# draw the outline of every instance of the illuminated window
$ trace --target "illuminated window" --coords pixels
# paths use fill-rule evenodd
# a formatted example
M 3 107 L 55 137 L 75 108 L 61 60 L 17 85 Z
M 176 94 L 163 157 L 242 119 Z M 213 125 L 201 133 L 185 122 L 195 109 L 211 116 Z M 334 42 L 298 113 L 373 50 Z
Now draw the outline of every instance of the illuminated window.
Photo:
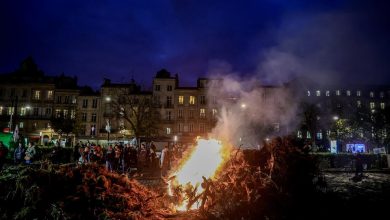
M 297 137 L 300 138 L 302 138 L 302 132 L 300 131 L 297 132 Z
M 26 111 L 27 111 L 26 107 L 22 107 L 20 111 L 20 115 L 22 116 L 26 115 Z
M 20 122 L 19 124 L 19 128 L 23 128 L 24 126 L 24 122 Z
M 179 96 L 178 98 L 178 102 L 180 105 L 184 104 L 184 96 Z
M 381 109 L 385 109 L 385 103 L 381 102 L 383 103 L 380 103 L 380 107 Z
M 326 96 L 330 96 L 330 91 L 328 89 L 326 92 Z
M 14 114 L 14 107 L 8 107 L 8 109 L 7 114 L 10 115 Z
M 52 100 L 53 98 L 53 90 L 48 90 L 47 93 L 47 99 Z
M 68 118 L 69 111 L 66 109 L 64 109 L 63 112 L 63 116 L 64 118 Z
M 205 110 L 206 109 L 202 108 L 200 110 L 200 118 L 205 118 Z
M 361 96 L 361 91 L 357 91 L 357 96 L 361 97 L 359 96 Z
M 373 109 L 375 108 L 375 103 L 374 102 L 370 102 L 370 108 Z
M 73 119 L 75 119 L 76 113 L 74 109 L 72 109 L 71 112 L 70 118 Z
M 340 90 L 336 90 L 336 95 L 339 96 L 340 96 Z
M 360 108 L 361 108 L 361 101 L 359 99 L 357 102 L 357 107 Z
M 61 110 L 60 109 L 56 109 L 55 112 L 55 116 L 56 118 L 60 118 L 61 116 Z
M 319 133 L 318 131 L 316 135 L 318 140 L 322 140 L 322 133 L 320 130 Z
M 370 92 L 370 97 L 373 98 L 374 98 L 374 92 Z
M 307 131 L 306 135 L 307 139 L 311 139 L 311 135 L 309 131 Z
M 167 127 L 166 130 L 166 134 L 171 134 L 171 128 Z
M 195 96 L 190 96 L 189 103 L 189 104 L 194 105 L 195 103 Z
M 35 92 L 34 90 L 34 99 L 36 100 L 40 100 L 41 91 L 40 90 L 36 90 Z
M 351 96 L 351 91 L 349 90 L 346 91 L 347 96 Z
M 310 91 L 307 91 L 307 96 L 310 96 L 311 95 Z
M 320 90 L 317 90 L 316 92 L 316 96 L 320 96 L 321 94 Z
M 0 106 L 0 115 L 4 114 L 3 113 L 3 108 L 4 107 Z
M 212 116 L 215 117 L 217 116 L 217 109 L 212 109 Z

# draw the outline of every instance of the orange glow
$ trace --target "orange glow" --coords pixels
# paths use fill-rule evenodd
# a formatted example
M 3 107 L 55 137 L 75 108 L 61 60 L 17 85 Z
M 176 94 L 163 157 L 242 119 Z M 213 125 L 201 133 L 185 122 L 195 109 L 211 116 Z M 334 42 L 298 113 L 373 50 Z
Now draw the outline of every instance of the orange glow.
M 171 196 L 173 195 L 172 188 L 179 187 L 184 187 L 189 184 L 196 189 L 196 196 L 202 193 L 204 189 L 200 185 L 203 181 L 203 177 L 212 179 L 215 177 L 219 170 L 227 159 L 228 152 L 227 148 L 223 147 L 222 143 L 220 141 L 213 139 L 208 140 L 204 139 L 197 139 L 197 145 L 193 148 L 188 157 L 183 159 L 178 169 L 170 175 L 173 176 L 169 182 L 168 192 Z M 196 209 L 199 207 L 199 203 L 195 202 L 191 207 L 188 207 L 188 198 L 184 198 L 183 201 L 179 201 L 179 204 L 175 208 L 180 211 L 191 209 Z

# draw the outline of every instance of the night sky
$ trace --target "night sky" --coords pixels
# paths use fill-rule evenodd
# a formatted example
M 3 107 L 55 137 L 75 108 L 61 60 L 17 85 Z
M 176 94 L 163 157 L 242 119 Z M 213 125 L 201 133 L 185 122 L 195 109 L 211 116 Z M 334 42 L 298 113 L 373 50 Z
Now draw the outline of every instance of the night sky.
M 36 0 L 32 1 L 2 0 L 0 4 L 0 73 L 15 71 L 21 61 L 29 55 L 33 56 L 40 69 L 49 75 L 57 75 L 63 72 L 67 75 L 78 76 L 80 85 L 88 84 L 95 88 L 100 86 L 105 76 L 116 82 L 129 81 L 133 76 L 135 80 L 147 87 L 151 85 L 152 78 L 159 69 L 164 68 L 173 73 L 179 73 L 182 86 L 195 85 L 196 78 L 222 74 L 231 74 L 244 77 L 255 77 L 266 83 L 281 83 L 297 77 L 314 79 L 326 83 L 349 82 L 353 84 L 390 84 L 390 9 L 386 1 L 332 0 L 315 1 L 305 0 L 210 1 L 192 0 L 151 1 L 73 0 Z

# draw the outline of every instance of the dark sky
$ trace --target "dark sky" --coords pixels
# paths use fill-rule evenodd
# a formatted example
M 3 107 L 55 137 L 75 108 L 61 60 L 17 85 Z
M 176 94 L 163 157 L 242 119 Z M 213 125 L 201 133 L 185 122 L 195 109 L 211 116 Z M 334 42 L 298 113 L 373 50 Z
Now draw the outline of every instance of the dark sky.
M 47 74 L 56 75 L 62 72 L 68 75 L 78 75 L 80 85 L 88 84 L 96 88 L 100 86 L 104 76 L 118 82 L 129 81 L 133 75 L 135 80 L 147 86 L 151 85 L 152 78 L 158 69 L 165 68 L 174 73 L 179 73 L 182 85 L 194 85 L 196 78 L 216 74 L 232 74 L 248 77 L 256 77 L 268 83 L 277 83 L 301 76 L 328 82 L 338 81 L 358 84 L 363 83 L 390 84 L 390 24 L 389 7 L 386 1 L 334 0 L 296 0 L 216 1 L 188 0 L 132 1 L 92 0 L 36 0 L 32 1 L 10 0 L 1 0 L 0 8 L 0 72 L 10 72 L 17 68 L 21 60 L 32 54 L 38 66 Z

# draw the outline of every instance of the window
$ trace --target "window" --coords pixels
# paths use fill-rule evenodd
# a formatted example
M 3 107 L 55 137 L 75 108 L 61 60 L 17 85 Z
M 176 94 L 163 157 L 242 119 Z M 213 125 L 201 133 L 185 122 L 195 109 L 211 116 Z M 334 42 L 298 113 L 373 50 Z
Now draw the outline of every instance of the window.
M 88 106 L 88 99 L 83 99 L 83 102 L 82 106 L 83 108 L 87 108 Z
M 38 116 L 39 114 L 39 108 L 38 107 L 34 107 L 33 110 L 33 114 L 34 116 Z
M 194 118 L 194 110 L 189 110 L 189 118 L 192 118 L 190 119 Z
M 321 96 L 321 94 L 320 90 L 317 90 L 316 92 L 316 96 Z
M 155 85 L 155 91 L 160 91 L 160 85 Z
M 69 110 L 65 109 L 63 111 L 63 118 L 68 118 Z
M 24 127 L 24 123 L 22 122 L 19 123 L 19 128 L 23 128 Z
M 215 117 L 217 116 L 217 109 L 212 109 L 212 116 Z
M 178 112 L 177 118 L 178 117 L 179 118 L 183 118 L 183 109 L 179 109 Z
M 213 103 L 214 104 L 218 103 L 217 102 L 217 100 L 216 96 L 214 96 L 212 97 Z
M 61 96 L 57 96 L 57 104 L 60 104 L 62 101 L 62 97 Z
M 318 133 L 317 131 L 316 137 L 317 135 L 317 140 L 322 140 L 322 132 L 320 131 Z
M 328 89 L 326 92 L 326 96 L 329 97 L 330 95 L 330 91 Z
M 3 108 L 4 107 L 0 106 L 0 115 L 4 114 L 3 113 Z
M 346 91 L 347 96 L 351 96 L 351 91 L 349 90 Z
M 48 90 L 47 93 L 47 98 L 48 100 L 52 100 L 53 98 L 53 90 Z
M 8 107 L 8 109 L 7 114 L 10 115 L 14 114 L 14 107 Z
M 97 113 L 93 113 L 91 116 L 91 122 L 96 122 L 97 117 L 96 114 Z
M 195 103 L 195 96 L 190 96 L 189 103 L 189 104 L 194 105 Z
M 199 126 L 199 130 L 201 133 L 205 133 L 205 124 L 201 123 Z
M 375 108 L 375 103 L 374 102 L 370 102 L 370 108 L 373 109 Z
M 166 114 L 166 120 L 170 121 L 171 119 L 172 121 L 172 112 L 171 111 L 167 111 Z
M 92 108 L 97 108 L 98 99 L 97 101 L 97 99 L 93 99 L 92 102 Z
M 206 97 L 204 96 L 200 96 L 200 104 L 204 104 L 202 105 L 206 104 Z
M 189 124 L 189 132 L 193 132 L 194 130 L 194 125 L 193 124 Z
M 307 91 L 307 96 L 311 96 L 311 92 L 309 91 Z
M 200 118 L 205 118 L 205 110 L 206 109 L 202 108 L 200 110 Z
M 167 135 L 171 134 L 171 128 L 167 127 L 166 130 L 166 134 L 169 134 Z
M 297 133 L 297 138 L 302 138 L 302 133 L 303 132 L 299 131 Z
M 178 99 L 178 104 L 180 104 L 180 105 L 184 104 L 184 96 L 179 96 Z
M 180 123 L 178 125 L 178 132 L 182 132 L 183 130 L 183 125 L 184 124 Z
M 40 90 L 36 90 L 35 92 L 34 90 L 34 99 L 36 100 L 40 100 L 41 91 Z
M 26 107 L 22 107 L 20 110 L 20 116 L 25 116 L 26 115 L 26 111 L 27 111 Z
M 50 116 L 52 112 L 52 109 L 50 108 L 46 108 L 45 114 L 47 115 L 45 116 Z
M 71 119 L 75 119 L 76 113 L 76 112 L 73 108 L 71 111 L 70 117 Z
M 336 90 L 336 95 L 339 96 L 340 96 L 340 90 Z
M 357 102 L 357 107 L 360 108 L 361 108 L 361 101 L 359 99 Z
M 311 139 L 311 135 L 309 131 L 306 132 L 306 137 L 307 139 Z
M 87 120 L 87 113 L 82 113 L 82 119 L 80 119 L 84 122 L 88 121 Z
M 56 109 L 55 112 L 55 116 L 56 118 L 60 118 L 61 116 L 61 110 L 60 109 Z
M 374 98 L 374 92 L 371 91 L 370 93 L 370 97 L 373 98 Z
M 65 104 L 69 104 L 70 102 L 70 96 L 65 96 L 64 104 L 65 102 Z
M 167 104 L 166 102 L 167 106 L 168 107 L 172 107 L 172 96 L 167 96 Z
M 357 96 L 359 96 L 360 98 L 361 94 L 361 91 L 358 90 L 357 92 Z
M 172 85 L 167 85 L 167 91 L 172 91 Z
M 382 110 L 385 109 L 385 103 L 383 101 L 381 104 L 380 102 L 380 107 Z
M 77 99 L 76 96 L 72 96 L 72 104 L 76 104 L 77 103 Z

